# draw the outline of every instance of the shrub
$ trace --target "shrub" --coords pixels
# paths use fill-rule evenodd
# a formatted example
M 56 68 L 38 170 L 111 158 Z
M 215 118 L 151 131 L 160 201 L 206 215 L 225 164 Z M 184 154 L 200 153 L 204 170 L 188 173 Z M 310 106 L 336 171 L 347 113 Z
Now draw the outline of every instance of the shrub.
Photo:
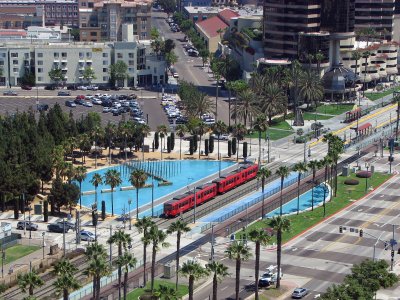
M 359 183 L 360 182 L 356 179 L 346 179 L 344 182 L 345 185 L 358 185 Z
M 371 171 L 360 171 L 356 173 L 356 176 L 359 178 L 370 178 L 372 175 Z

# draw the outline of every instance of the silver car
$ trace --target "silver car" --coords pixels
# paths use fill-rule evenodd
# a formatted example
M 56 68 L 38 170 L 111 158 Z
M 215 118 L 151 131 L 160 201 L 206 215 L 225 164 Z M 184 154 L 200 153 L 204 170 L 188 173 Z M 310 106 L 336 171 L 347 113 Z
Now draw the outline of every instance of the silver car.
M 292 296 L 292 298 L 295 299 L 301 299 L 307 295 L 308 294 L 308 290 L 305 288 L 297 288 L 293 291 Z

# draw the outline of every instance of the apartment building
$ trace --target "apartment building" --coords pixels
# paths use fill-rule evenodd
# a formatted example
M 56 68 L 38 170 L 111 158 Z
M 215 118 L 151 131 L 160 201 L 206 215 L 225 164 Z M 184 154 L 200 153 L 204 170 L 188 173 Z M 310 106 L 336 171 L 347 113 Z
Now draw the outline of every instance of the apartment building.
M 16 7 L 14 6 L 22 7 L 27 6 L 42 7 L 44 11 L 44 20 L 46 26 L 60 25 L 73 26 L 78 26 L 78 4 L 76 0 L 0 0 L 0 12 L 3 7 Z
M 139 83 L 147 85 L 164 83 L 165 63 L 163 59 L 154 60 L 150 45 L 150 41 L 140 42 L 137 41 L 133 42 L 97 43 L 83 43 L 79 42 L 75 43 L 35 43 L 37 44 L 10 42 L 0 43 L 0 66 L 3 70 L 3 77 L 0 78 L 0 85 L 14 86 L 19 85 L 21 78 L 28 72 L 35 72 L 36 84 L 41 85 L 51 84 L 52 81 L 48 74 L 52 69 L 61 69 L 65 78 L 64 84 L 83 84 L 87 83 L 83 77 L 83 73 L 85 68 L 89 67 L 93 69 L 97 77 L 90 82 L 97 84 L 107 84 L 109 80 L 110 65 L 120 60 L 125 62 L 128 66 L 127 77 L 124 81 L 117 83 L 121 86 L 131 86 Z M 138 61 L 140 65 L 138 68 Z
M 144 40 L 149 38 L 151 29 L 151 0 L 142 1 L 106 0 L 102 1 L 94 0 L 79 0 L 79 17 L 80 39 L 82 41 L 122 41 L 122 28 L 124 24 L 133 24 L 133 35 Z

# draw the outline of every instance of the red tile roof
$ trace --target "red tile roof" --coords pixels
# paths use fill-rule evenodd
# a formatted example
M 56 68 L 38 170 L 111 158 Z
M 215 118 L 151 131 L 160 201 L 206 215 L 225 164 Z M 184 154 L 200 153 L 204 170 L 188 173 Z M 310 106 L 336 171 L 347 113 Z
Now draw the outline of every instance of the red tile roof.
M 218 35 L 220 34 L 216 31 L 219 31 L 219 29 L 223 30 L 228 27 L 231 18 L 239 16 L 239 14 L 229 9 L 226 9 L 218 13 L 218 15 L 197 23 L 196 24 L 197 28 L 198 27 L 210 38 Z
M 196 23 L 196 26 L 200 28 L 209 38 L 219 35 L 218 31 L 221 29 L 223 30 L 229 26 L 217 16 L 215 16 L 200 22 Z

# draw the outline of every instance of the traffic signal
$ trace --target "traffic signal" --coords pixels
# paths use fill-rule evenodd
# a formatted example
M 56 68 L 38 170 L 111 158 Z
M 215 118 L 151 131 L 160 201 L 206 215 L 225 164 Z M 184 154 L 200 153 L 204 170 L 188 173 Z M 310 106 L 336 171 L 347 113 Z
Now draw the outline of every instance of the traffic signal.
M 339 226 L 339 233 L 343 233 L 343 226 Z
M 384 249 L 387 250 L 388 248 L 388 242 L 385 242 L 384 245 Z
M 391 257 L 394 257 L 394 253 L 395 254 L 393 249 L 392 251 L 391 249 Z
M 400 254 L 400 247 L 397 252 L 397 254 Z
M 363 237 L 363 229 L 360 229 L 359 232 L 359 236 L 362 237 Z

